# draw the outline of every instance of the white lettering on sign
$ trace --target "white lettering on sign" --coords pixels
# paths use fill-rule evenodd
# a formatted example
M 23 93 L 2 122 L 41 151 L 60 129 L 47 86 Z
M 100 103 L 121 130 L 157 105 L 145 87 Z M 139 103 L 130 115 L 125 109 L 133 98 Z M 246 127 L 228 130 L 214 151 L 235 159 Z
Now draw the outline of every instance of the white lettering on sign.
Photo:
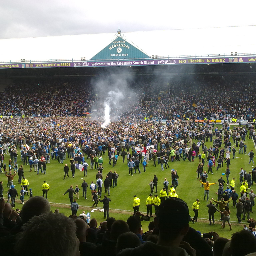
M 118 58 L 118 56 L 123 57 L 127 57 L 129 55 L 127 54 L 111 54 L 109 55 L 113 57 L 117 56 Z
M 113 42 L 112 44 L 109 48 L 109 50 L 111 50 L 118 47 L 121 48 L 125 48 L 129 49 L 130 48 L 129 45 L 127 45 L 125 41 L 115 41 L 117 42 Z

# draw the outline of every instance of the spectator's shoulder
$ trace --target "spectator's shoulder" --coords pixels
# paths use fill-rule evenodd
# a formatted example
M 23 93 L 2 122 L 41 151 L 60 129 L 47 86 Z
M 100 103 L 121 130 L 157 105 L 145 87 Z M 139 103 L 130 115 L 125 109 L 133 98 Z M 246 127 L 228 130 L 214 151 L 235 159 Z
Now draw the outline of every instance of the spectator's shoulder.
M 132 249 L 130 248 L 125 249 L 118 253 L 117 256 L 188 256 L 188 255 L 185 250 L 179 247 L 173 247 L 161 246 L 151 242 L 147 242 L 137 247 Z

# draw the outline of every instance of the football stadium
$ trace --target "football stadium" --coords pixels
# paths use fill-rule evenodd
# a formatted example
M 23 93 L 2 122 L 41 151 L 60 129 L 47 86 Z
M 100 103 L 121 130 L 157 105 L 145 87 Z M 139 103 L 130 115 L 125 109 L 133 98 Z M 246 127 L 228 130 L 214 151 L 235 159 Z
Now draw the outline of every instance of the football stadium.
M 139 237 L 139 243 L 150 241 L 156 244 L 158 232 L 156 213 L 161 213 L 169 200 L 184 200 L 189 210 L 189 230 L 184 240 L 196 250 L 196 255 L 212 255 L 212 247 L 218 237 L 230 239 L 234 233 L 248 229 L 255 233 L 254 192 L 256 173 L 254 162 L 256 135 L 255 131 L 256 54 L 244 52 L 238 47 L 230 51 L 227 42 L 219 43 L 212 32 L 214 46 L 207 45 L 206 40 L 199 45 L 198 55 L 191 55 L 183 44 L 178 50 L 177 41 L 172 47 L 172 42 L 178 34 L 169 35 L 153 32 L 123 34 L 119 29 L 116 34 L 111 34 L 0 40 L 1 49 L 14 49 L 3 54 L 0 64 L 0 116 L 1 202 L 6 202 L 6 206 L 2 205 L 2 234 L 1 245 L 5 243 L 5 232 L 10 236 L 18 230 L 28 211 L 34 216 L 49 211 L 62 213 L 70 219 L 81 219 L 88 223 L 86 239 L 87 244 L 80 251 L 81 255 L 116 255 L 115 247 L 118 240 L 113 238 L 118 232 L 125 233 L 127 222 L 131 231 Z M 179 223 L 179 207 L 173 206 L 169 214 L 175 214 Z M 116 219 L 116 233 L 112 234 L 108 229 Z M 151 51 L 147 43 L 150 39 L 156 45 Z M 188 44 L 190 39 L 188 34 L 182 41 Z M 32 202 L 39 197 L 42 202 Z M 19 243 L 18 249 L 23 248 Z

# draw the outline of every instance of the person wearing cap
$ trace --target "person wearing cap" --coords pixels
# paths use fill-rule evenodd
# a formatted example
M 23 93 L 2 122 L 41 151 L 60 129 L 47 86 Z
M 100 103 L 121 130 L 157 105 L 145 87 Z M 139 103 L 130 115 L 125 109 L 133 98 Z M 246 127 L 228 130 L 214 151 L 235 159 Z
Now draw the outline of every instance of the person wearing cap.
M 197 200 L 193 203 L 192 208 L 193 212 L 194 210 L 194 216 L 192 220 L 194 222 L 192 223 L 197 222 L 199 209 L 200 203 L 199 199 L 195 199 Z
M 146 201 L 147 211 L 147 216 L 153 217 L 152 216 L 152 206 L 154 202 L 154 200 L 152 196 L 152 194 L 151 194 L 147 197 Z
M 135 195 L 134 196 L 133 203 L 134 215 L 138 212 L 139 212 L 140 203 L 140 199 Z

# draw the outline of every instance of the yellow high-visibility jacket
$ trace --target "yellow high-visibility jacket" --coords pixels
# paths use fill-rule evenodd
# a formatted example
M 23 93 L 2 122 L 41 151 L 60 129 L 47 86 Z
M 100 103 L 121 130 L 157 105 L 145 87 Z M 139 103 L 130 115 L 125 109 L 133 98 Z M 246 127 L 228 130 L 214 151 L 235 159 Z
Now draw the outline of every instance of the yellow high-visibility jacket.
M 195 210 L 199 210 L 199 208 L 200 202 L 196 201 L 195 201 L 192 206 L 193 211 L 195 208 Z
M 151 196 L 147 197 L 146 201 L 146 205 L 152 205 L 153 203 L 153 198 L 154 197 Z
M 49 190 L 50 187 L 49 184 L 45 183 L 43 183 L 42 188 L 42 190 Z
M 133 207 L 138 206 L 140 206 L 140 199 L 138 197 L 134 197 L 133 203 Z
M 21 184 L 23 186 L 28 186 L 29 184 L 28 180 L 26 179 L 22 179 Z
M 157 196 L 155 198 L 154 196 L 153 203 L 155 206 L 159 206 L 161 202 L 160 198 Z
M 178 198 L 178 194 L 174 191 L 175 192 L 170 192 L 168 195 L 168 197 L 174 197 Z
M 163 197 L 167 197 L 167 192 L 166 191 L 162 189 L 160 192 L 160 198 Z

